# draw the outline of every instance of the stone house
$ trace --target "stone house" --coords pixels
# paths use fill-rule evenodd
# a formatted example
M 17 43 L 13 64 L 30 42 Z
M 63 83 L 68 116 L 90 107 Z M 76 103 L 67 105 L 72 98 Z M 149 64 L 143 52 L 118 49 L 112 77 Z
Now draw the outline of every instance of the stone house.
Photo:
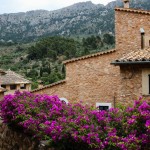
M 148 11 L 129 8 L 129 0 L 124 0 L 124 8 L 115 8 L 115 30 L 116 44 L 115 48 L 107 51 L 103 51 L 98 53 L 85 56 L 68 60 L 63 62 L 66 68 L 66 79 L 50 85 L 31 91 L 34 93 L 54 95 L 55 94 L 59 96 L 67 99 L 71 102 L 82 101 L 87 104 L 93 104 L 102 109 L 106 109 L 112 107 L 116 107 L 116 104 L 120 103 L 124 105 L 129 105 L 133 104 L 133 100 L 137 98 L 142 95 L 149 98 L 150 90 L 150 30 L 150 12 Z
M 29 80 L 25 79 L 20 75 L 10 70 L 6 71 L 0 70 L 0 82 L 1 88 L 5 89 L 4 93 L 5 95 L 7 94 L 11 94 L 15 92 L 16 90 L 25 91 L 30 91 L 31 89 L 31 82 Z

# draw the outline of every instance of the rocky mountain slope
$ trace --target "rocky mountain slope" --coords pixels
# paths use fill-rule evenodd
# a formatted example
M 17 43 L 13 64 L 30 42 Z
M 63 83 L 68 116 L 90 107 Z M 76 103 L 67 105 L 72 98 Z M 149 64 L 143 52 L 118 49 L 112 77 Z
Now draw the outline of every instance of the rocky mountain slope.
M 1 42 L 7 41 L 11 42 L 13 41 L 18 42 L 35 40 L 39 37 L 47 36 L 60 35 L 66 36 L 98 34 L 100 35 L 104 33 L 110 33 L 108 32 L 114 33 L 114 13 L 113 8 L 116 6 L 121 6 L 122 4 L 122 0 L 117 0 L 112 2 L 105 6 L 100 4 L 97 5 L 92 3 L 91 1 L 83 2 L 75 4 L 74 5 L 57 10 L 53 11 L 40 10 L 30 11 L 25 13 L 21 13 L 5 14 L 0 15 L 0 38 Z M 131 0 L 131 7 L 138 8 L 146 9 L 150 10 L 150 5 L 149 0 Z

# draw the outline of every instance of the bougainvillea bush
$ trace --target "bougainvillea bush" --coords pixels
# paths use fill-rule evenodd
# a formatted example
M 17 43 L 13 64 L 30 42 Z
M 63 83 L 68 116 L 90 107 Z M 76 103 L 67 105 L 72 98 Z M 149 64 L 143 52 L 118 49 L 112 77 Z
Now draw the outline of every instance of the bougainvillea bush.
M 35 138 L 39 140 L 45 140 L 49 141 L 49 146 L 54 147 L 58 150 L 150 150 L 150 107 L 149 103 L 140 99 L 136 101 L 132 108 L 128 108 L 124 110 L 111 108 L 109 111 L 98 111 L 88 107 L 81 104 L 67 105 L 60 101 L 57 96 L 39 95 L 35 95 L 28 92 L 21 93 L 17 91 L 14 95 L 7 95 L 0 103 L 1 112 L 0 110 L 1 117 L 5 123 L 11 126 L 15 126 L 20 129 L 22 129 L 22 131 L 31 135 Z

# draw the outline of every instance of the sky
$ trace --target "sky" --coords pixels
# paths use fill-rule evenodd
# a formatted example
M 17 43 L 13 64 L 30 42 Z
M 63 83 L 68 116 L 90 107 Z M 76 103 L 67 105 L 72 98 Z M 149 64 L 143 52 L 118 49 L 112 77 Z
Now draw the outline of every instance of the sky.
M 0 14 L 7 13 L 25 12 L 27 11 L 40 9 L 49 10 L 54 10 L 65 7 L 71 5 L 75 3 L 89 1 L 87 0 L 0 0 Z M 90 0 L 95 4 L 102 4 L 106 5 L 109 1 L 110 2 L 114 0 Z

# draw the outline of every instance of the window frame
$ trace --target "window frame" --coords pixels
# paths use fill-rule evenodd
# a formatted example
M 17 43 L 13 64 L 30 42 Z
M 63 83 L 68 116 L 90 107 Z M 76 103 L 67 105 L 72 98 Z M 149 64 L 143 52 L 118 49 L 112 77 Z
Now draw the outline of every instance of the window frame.
M 150 68 L 146 68 L 142 69 L 142 95 L 146 95 L 144 96 L 149 95 L 150 95 Z
M 10 90 L 16 90 L 17 89 L 17 85 L 15 84 L 11 84 L 10 86 Z M 13 86 L 14 86 L 14 87 L 13 88 Z
M 96 109 L 97 107 L 99 111 L 101 109 L 98 108 L 99 106 L 106 107 L 104 106 L 108 107 L 108 111 L 111 107 L 112 109 L 112 104 L 110 103 L 103 103 L 97 102 L 96 105 Z
M 1 85 L 1 87 L 6 89 L 6 85 Z
M 26 89 L 27 88 L 26 84 L 21 84 L 20 87 L 20 89 Z
M 68 105 L 69 102 L 66 98 L 62 97 L 60 98 L 59 98 L 61 102 L 66 103 Z

